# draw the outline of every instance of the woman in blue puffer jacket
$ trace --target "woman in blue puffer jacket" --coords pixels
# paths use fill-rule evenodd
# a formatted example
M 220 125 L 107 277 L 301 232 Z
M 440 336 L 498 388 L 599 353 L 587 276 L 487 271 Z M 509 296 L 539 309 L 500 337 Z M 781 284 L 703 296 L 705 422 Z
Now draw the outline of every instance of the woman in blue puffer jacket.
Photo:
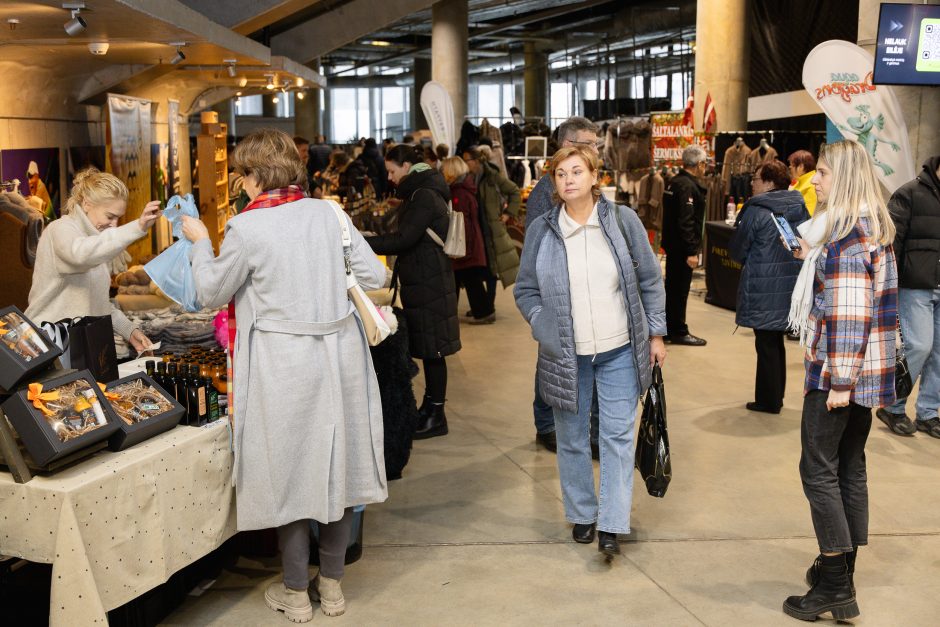
M 599 194 L 597 153 L 575 146 L 563 148 L 552 157 L 550 175 L 555 188 L 554 208 L 532 222 L 526 234 L 526 242 L 514 292 L 518 308 L 532 327 L 532 334 L 539 343 L 539 385 L 542 397 L 553 409 L 557 441 L 557 458 L 566 519 L 575 525 L 571 534 L 577 543 L 592 544 L 596 531 L 599 551 L 611 556 L 620 552 L 617 535 L 630 533 L 634 456 L 634 423 L 639 398 L 650 385 L 652 363 L 662 363 L 666 355 L 662 337 L 666 332 L 664 287 L 660 266 L 650 246 L 643 225 L 632 209 L 610 203 Z M 599 406 L 600 498 L 596 494 L 589 436 L 590 408 L 595 384 Z
M 737 229 L 730 243 L 731 257 L 745 265 L 739 285 L 736 319 L 737 325 L 754 329 L 757 358 L 755 401 L 747 403 L 747 410 L 778 414 L 782 408 L 786 382 L 786 357 L 784 341 L 792 292 L 802 264 L 783 243 L 774 221 L 776 216 L 783 216 L 793 229 L 810 218 L 800 191 L 787 189 L 790 181 L 786 166 L 777 160 L 760 166 L 752 178 L 753 197 L 745 204 L 736 222 Z

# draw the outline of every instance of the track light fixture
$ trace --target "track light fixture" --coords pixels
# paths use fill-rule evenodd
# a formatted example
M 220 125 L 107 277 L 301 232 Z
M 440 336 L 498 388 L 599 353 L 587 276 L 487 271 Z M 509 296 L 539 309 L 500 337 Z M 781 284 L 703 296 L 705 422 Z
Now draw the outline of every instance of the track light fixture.
M 83 17 L 80 15 L 80 11 L 85 8 L 84 2 L 71 2 L 69 3 L 63 3 L 62 8 L 71 11 L 71 19 L 64 24 L 64 31 L 70 36 L 75 36 L 82 32 L 87 28 L 87 24 Z
M 237 76 L 237 72 L 236 68 L 237 60 L 235 59 L 226 59 L 222 62 L 227 66 L 227 73 L 230 78 L 234 78 Z
M 270 90 L 274 90 L 275 89 L 274 80 L 274 75 L 270 74 L 266 74 L 265 76 L 266 80 L 267 78 L 266 89 Z
M 241 87 L 246 87 L 248 83 L 248 78 L 244 76 L 243 76 L 239 78 L 238 82 L 238 86 Z
M 172 65 L 176 65 L 185 60 L 187 56 L 182 52 L 182 48 L 187 44 L 184 42 L 175 42 L 168 45 L 175 46 L 176 50 L 175 55 L 171 58 L 170 62 Z

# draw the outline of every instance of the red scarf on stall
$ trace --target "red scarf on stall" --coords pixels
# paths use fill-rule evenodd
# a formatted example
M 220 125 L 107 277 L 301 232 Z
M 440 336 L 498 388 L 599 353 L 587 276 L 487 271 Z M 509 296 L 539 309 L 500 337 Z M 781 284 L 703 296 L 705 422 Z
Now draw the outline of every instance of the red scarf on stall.
M 245 213 L 254 209 L 269 208 L 304 199 L 308 195 L 298 186 L 292 185 L 285 188 L 280 188 L 267 191 L 261 193 L 243 209 L 241 213 Z M 234 346 L 236 330 L 236 323 L 235 304 L 233 299 L 228 306 L 228 345 L 229 363 L 233 365 L 229 368 L 228 377 L 229 390 L 233 390 Z M 229 400 L 230 408 L 229 413 L 233 416 L 233 398 L 230 392 Z

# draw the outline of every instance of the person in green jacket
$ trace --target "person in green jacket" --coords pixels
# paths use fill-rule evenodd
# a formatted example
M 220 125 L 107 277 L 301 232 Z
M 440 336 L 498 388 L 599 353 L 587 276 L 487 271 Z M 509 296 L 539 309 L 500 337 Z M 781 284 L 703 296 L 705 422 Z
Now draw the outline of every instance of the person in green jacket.
M 463 155 L 471 174 L 476 178 L 479 202 L 488 265 L 492 276 L 487 282 L 487 294 L 492 304 L 495 300 L 496 281 L 500 281 L 505 289 L 514 284 L 520 264 L 518 251 L 505 225 L 511 217 L 519 216 L 521 206 L 521 194 L 519 188 L 499 172 L 498 168 L 491 163 L 480 146 L 472 146 Z

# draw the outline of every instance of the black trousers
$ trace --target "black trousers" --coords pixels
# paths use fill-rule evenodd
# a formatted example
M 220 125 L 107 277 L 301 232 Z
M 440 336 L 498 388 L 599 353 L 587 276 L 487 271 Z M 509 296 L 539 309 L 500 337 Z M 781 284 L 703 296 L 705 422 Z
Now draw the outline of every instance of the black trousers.
M 490 313 L 495 312 L 495 304 L 496 292 L 498 284 L 498 277 L 494 275 L 487 270 L 486 287 Z
M 680 337 L 690 334 L 686 321 L 686 312 L 693 271 L 686 262 L 687 256 L 680 251 L 667 251 L 665 270 L 666 311 L 667 331 L 670 336 Z
M 432 403 L 441 404 L 445 403 L 447 383 L 447 370 L 445 357 L 430 359 L 424 359 L 423 363 L 425 382 L 425 395 L 429 398 Z
M 804 397 L 801 433 L 802 451 L 799 469 L 805 495 L 810 505 L 812 519 L 820 550 L 824 553 L 838 553 L 851 552 L 854 546 L 867 545 L 869 516 L 866 460 L 864 451 L 872 421 L 871 409 L 851 403 L 848 407 L 836 408 L 830 412 L 826 406 L 828 391 L 813 390 Z
M 488 289 L 488 282 L 491 276 L 488 268 L 481 266 L 454 271 L 457 285 L 466 289 L 470 309 L 474 318 L 483 318 L 494 313 L 495 287 L 492 291 Z
M 755 400 L 758 404 L 770 409 L 778 409 L 782 407 L 786 383 L 786 355 L 784 343 L 785 332 L 754 329 L 757 357 L 755 391 Z

